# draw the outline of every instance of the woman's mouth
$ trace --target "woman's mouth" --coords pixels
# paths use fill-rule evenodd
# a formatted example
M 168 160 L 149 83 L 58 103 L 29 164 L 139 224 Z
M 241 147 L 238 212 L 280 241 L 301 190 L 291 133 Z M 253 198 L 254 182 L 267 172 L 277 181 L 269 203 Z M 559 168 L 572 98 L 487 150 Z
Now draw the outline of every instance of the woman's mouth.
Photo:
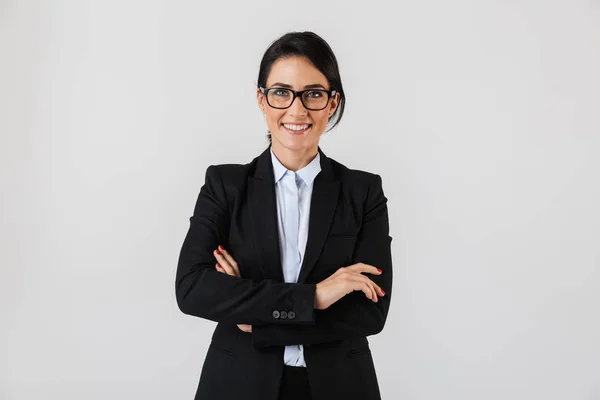
M 298 135 L 303 134 L 310 130 L 312 126 L 312 124 L 292 124 L 284 123 L 282 125 L 286 131 L 290 133 L 291 134 Z

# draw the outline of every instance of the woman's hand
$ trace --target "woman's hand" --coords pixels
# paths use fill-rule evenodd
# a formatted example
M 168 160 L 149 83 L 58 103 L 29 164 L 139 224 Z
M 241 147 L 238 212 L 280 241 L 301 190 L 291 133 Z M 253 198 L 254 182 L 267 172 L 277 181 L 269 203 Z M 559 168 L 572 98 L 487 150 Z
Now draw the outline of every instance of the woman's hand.
M 219 249 L 215 250 L 213 253 L 217 261 L 216 266 L 216 270 L 223 273 L 240 278 L 241 277 L 238 264 L 232 256 L 225 250 L 223 246 L 219 246 Z M 252 326 L 247 324 L 237 324 L 239 329 L 245 332 L 252 333 Z
M 240 278 L 241 277 L 238 265 L 231 255 L 225 250 L 223 246 L 219 246 L 219 248 L 213 252 L 214 255 L 217 260 L 216 267 L 217 271 L 226 273 L 226 274 Z
M 334 303 L 346 295 L 356 290 L 364 293 L 366 297 L 374 302 L 378 302 L 378 296 L 384 296 L 385 292 L 374 282 L 361 273 L 367 273 L 380 275 L 383 271 L 373 266 L 362 263 L 357 263 L 350 266 L 340 268 L 328 278 L 317 284 L 314 305 L 315 309 L 322 310 L 326 309 Z

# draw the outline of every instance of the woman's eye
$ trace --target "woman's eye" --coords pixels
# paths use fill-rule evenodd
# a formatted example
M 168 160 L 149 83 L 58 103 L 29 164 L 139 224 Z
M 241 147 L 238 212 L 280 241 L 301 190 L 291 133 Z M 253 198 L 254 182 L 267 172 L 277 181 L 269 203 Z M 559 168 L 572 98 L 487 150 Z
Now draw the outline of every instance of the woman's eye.
M 323 96 L 323 93 L 320 91 L 311 91 L 307 93 L 307 97 L 317 99 Z
M 274 90 L 274 95 L 278 96 L 279 97 L 285 97 L 289 95 L 289 92 L 286 90 Z

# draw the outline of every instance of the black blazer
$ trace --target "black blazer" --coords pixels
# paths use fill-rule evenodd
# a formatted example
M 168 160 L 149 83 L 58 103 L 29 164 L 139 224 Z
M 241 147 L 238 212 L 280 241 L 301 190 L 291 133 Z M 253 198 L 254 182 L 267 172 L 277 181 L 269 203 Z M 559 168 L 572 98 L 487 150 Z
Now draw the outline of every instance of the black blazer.
M 309 230 L 305 254 L 297 283 L 284 283 L 279 246 L 274 175 L 269 148 L 248 164 L 209 165 L 190 223 L 180 254 L 176 276 L 176 299 L 182 313 L 218 322 L 205 359 L 195 400 L 277 400 L 282 375 L 284 345 L 304 344 L 304 356 L 314 400 L 350 399 L 381 399 L 367 336 L 379 333 L 383 328 L 387 317 L 392 291 L 392 267 L 387 204 L 379 175 L 348 168 L 325 155 L 320 148 L 321 170 L 314 182 L 309 220 Z M 357 291 L 350 293 L 325 310 L 314 310 L 315 285 L 339 269 L 358 262 L 370 264 L 384 270 L 380 276 L 366 274 L 387 293 L 376 304 Z M 219 245 L 223 245 L 239 263 L 241 279 L 216 271 L 213 252 Z M 244 323 L 253 325 L 252 333 L 242 332 L 236 325 Z

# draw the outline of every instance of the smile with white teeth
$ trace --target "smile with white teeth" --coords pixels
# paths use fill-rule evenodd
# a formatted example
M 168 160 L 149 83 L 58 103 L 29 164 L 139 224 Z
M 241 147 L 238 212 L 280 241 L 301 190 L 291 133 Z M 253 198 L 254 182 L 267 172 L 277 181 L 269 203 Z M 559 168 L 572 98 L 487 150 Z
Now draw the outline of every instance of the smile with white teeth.
M 302 131 L 307 129 L 312 125 L 308 124 L 304 124 L 300 125 L 296 124 L 285 124 L 284 122 L 283 126 L 287 129 L 295 131 Z

